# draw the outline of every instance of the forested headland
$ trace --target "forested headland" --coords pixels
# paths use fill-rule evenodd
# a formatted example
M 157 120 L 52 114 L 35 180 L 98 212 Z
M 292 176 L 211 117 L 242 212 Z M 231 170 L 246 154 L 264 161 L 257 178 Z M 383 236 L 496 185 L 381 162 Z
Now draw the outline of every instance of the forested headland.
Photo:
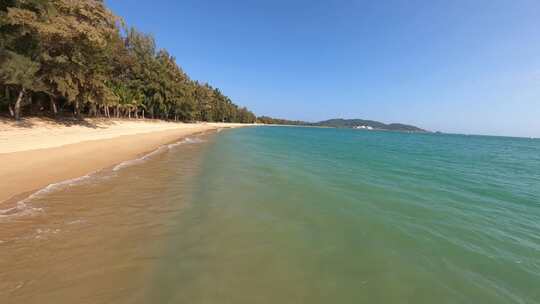
M 0 113 L 18 119 L 24 115 L 65 115 L 101 117 L 155 118 L 185 121 L 205 121 L 255 123 L 256 116 L 244 107 L 240 107 L 218 89 L 206 83 L 202 83 L 192 79 L 186 74 L 167 50 L 158 48 L 153 37 L 126 25 L 122 19 L 111 12 L 101 0 L 1 0 L 0 5 Z
M 342 128 L 348 128 L 369 127 L 373 130 L 391 131 L 412 132 L 429 132 L 416 126 L 399 123 L 394 123 L 386 124 L 378 121 L 358 119 L 332 119 L 316 122 L 309 122 L 296 120 L 278 119 L 265 116 L 257 117 L 257 122 L 267 124 L 291 125 L 319 127 Z

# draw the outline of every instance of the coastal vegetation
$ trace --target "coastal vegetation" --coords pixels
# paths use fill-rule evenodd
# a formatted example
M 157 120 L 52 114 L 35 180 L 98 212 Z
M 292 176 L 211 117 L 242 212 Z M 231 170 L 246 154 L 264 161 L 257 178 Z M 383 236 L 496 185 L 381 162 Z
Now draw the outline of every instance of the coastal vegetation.
M 267 116 L 261 116 L 257 118 L 257 122 L 264 124 L 268 124 L 289 125 L 310 125 L 310 123 L 308 122 L 296 120 L 292 120 L 284 119 L 274 118 Z
M 164 49 L 159 49 L 153 37 L 126 25 L 124 21 L 109 10 L 102 0 L 3 0 L 0 4 L 0 113 L 8 114 L 16 120 L 27 114 L 50 115 L 54 116 L 63 115 L 102 117 L 155 118 L 184 121 L 208 121 L 254 123 L 257 117 L 245 107 L 240 107 L 218 89 L 208 84 L 191 79 L 176 62 L 175 58 Z

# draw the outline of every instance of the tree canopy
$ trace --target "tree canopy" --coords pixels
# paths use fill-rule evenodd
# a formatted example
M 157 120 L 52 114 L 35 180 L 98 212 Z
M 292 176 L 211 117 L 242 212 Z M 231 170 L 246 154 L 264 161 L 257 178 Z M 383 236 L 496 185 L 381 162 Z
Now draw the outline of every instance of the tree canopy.
M 127 27 L 121 18 L 115 15 L 107 8 L 102 0 L 3 0 L 0 4 L 0 112 L 5 112 L 18 119 L 24 113 L 72 113 L 76 116 L 83 115 L 113 117 L 146 117 L 187 121 L 253 122 L 257 119 L 254 114 L 245 108 L 238 106 L 218 89 L 208 84 L 193 80 L 177 65 L 175 58 L 166 51 L 157 47 L 154 38 L 133 28 Z

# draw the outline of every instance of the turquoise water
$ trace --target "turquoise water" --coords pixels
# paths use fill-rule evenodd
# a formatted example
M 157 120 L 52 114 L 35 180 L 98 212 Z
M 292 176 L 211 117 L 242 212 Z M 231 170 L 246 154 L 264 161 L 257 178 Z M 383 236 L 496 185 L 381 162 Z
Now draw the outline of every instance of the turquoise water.
M 204 154 L 202 172 L 197 178 L 191 206 L 179 216 L 177 229 L 153 281 L 156 286 L 149 296 L 162 302 L 179 303 L 540 303 L 540 140 L 514 138 L 379 132 L 333 129 L 260 127 L 223 132 Z
M 257 127 L 222 131 L 216 135 L 191 139 L 163 148 L 148 156 L 72 183 L 66 183 L 32 197 L 26 205 L 32 212 L 0 219 L 0 303 L 209 303 L 311 303 L 475 303 L 540 303 L 540 140 L 514 138 L 360 131 L 354 130 L 281 127 Z

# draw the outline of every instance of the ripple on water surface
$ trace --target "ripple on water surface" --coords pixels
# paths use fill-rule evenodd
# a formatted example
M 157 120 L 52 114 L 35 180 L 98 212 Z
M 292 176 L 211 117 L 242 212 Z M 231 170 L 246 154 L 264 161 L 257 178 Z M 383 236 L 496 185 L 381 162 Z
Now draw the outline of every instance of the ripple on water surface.
M 198 145 L 170 146 L 148 157 L 126 163 L 105 174 L 109 180 L 91 178 L 36 197 L 25 203 L 42 211 L 5 222 L 0 235 L 0 261 L 10 261 L 0 273 L 0 299 L 7 298 L 9 303 L 80 302 L 80 294 L 89 303 L 313 303 L 540 303 L 540 142 L 536 140 L 491 137 L 400 133 L 304 128 L 282 128 L 260 127 L 223 132 Z

